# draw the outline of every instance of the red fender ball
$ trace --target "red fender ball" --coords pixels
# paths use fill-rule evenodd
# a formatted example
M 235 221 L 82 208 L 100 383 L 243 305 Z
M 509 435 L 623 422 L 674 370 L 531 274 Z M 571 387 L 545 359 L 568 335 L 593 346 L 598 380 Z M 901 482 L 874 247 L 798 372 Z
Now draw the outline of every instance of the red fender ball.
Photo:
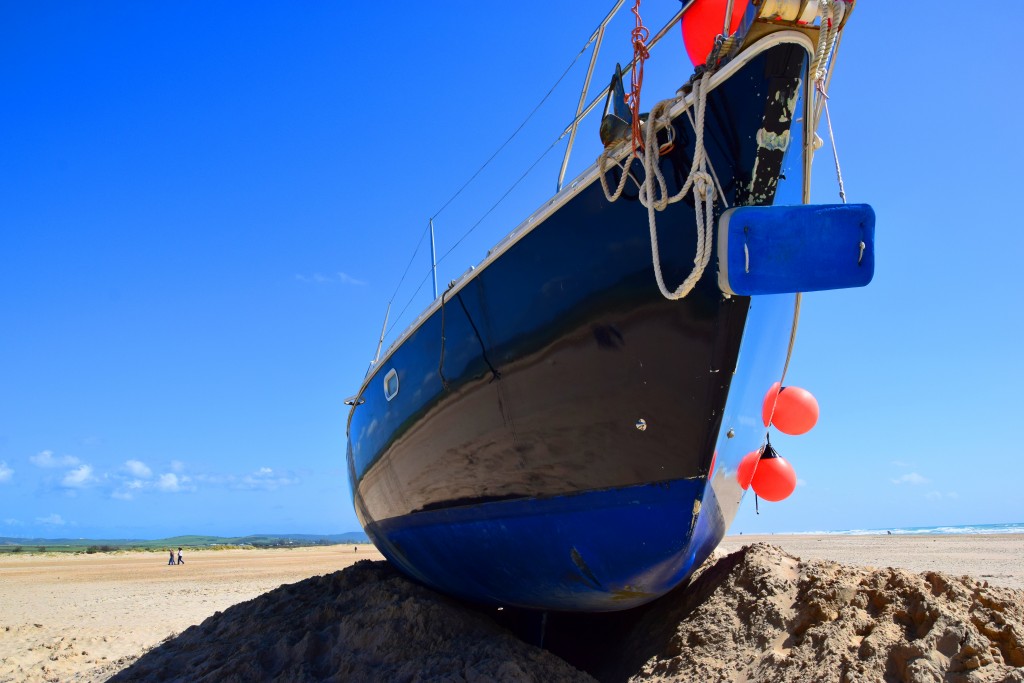
M 791 386 L 782 388 L 778 394 L 771 420 L 772 424 L 783 433 L 790 435 L 801 435 L 811 430 L 815 425 L 819 417 L 819 406 L 813 395 L 806 390 L 799 387 Z
M 714 45 L 715 38 L 723 31 L 727 0 L 696 0 L 683 15 L 681 23 L 684 43 L 688 55 L 695 66 L 705 63 Z M 733 33 L 738 28 L 748 4 L 745 0 L 734 0 L 729 32 Z
M 761 454 L 761 450 L 759 449 L 745 455 L 740 462 L 737 468 L 737 479 L 742 489 L 747 490 L 756 471 Z
M 756 494 L 762 499 L 772 502 L 777 502 L 785 499 L 794 491 L 796 484 L 796 474 L 792 466 L 782 456 L 763 457 L 758 464 L 751 482 L 751 486 Z

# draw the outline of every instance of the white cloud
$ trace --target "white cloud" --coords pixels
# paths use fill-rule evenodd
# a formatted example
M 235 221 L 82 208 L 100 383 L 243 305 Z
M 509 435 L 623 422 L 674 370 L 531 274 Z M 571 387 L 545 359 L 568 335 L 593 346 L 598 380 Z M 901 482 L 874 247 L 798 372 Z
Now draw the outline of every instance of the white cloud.
M 3 521 L 4 525 L 9 526 L 23 526 L 25 523 L 17 519 L 11 518 L 5 518 Z
M 157 488 L 163 491 L 167 491 L 172 492 L 180 490 L 180 484 L 177 475 L 173 473 L 166 473 L 159 476 Z
M 152 472 L 150 468 L 140 461 L 136 460 L 129 460 L 125 462 L 125 467 L 134 477 L 146 479 L 152 476 Z
M 61 482 L 62 486 L 70 488 L 84 488 L 96 482 L 96 478 L 93 475 L 93 467 L 83 464 L 78 468 L 68 471 L 63 478 Z
M 274 490 L 281 487 L 298 483 L 298 479 L 281 474 L 276 474 L 270 467 L 262 467 L 253 473 L 243 477 L 239 483 L 240 488 L 249 489 Z
M 231 484 L 235 479 L 235 477 L 231 475 L 215 474 L 207 474 L 199 473 L 194 476 L 194 480 L 201 483 L 216 486 Z
M 130 479 L 132 480 L 122 481 L 120 488 L 116 489 L 111 493 L 111 497 L 118 500 L 133 500 L 136 493 L 141 492 L 154 486 L 152 481 L 137 479 Z
M 918 485 L 928 483 L 929 480 L 915 472 L 914 472 L 903 475 L 896 479 L 890 480 L 894 484 L 901 484 L 906 483 L 914 485 Z
M 79 459 L 73 456 L 67 456 L 55 457 L 52 451 L 45 450 L 29 458 L 30 462 L 36 466 L 44 468 L 73 467 L 80 463 Z
M 133 500 L 138 496 L 150 492 L 157 491 L 165 493 L 172 493 L 189 492 L 197 490 L 195 484 L 196 479 L 180 472 L 184 469 L 184 464 L 180 461 L 172 461 L 171 466 L 172 471 L 154 475 L 153 470 L 143 462 L 136 460 L 130 460 L 125 462 L 120 474 L 110 477 L 116 483 L 116 487 L 111 493 L 111 497 L 118 500 Z
M 183 474 L 184 464 L 179 461 L 172 462 L 171 471 L 154 475 L 149 468 L 138 461 L 127 461 L 124 470 L 133 470 L 132 475 L 150 474 L 149 478 L 127 476 L 124 472 L 117 478 L 118 484 L 116 488 L 111 494 L 113 498 L 120 500 L 132 500 L 148 492 L 178 493 L 197 491 L 199 485 L 206 489 L 219 488 L 227 488 L 239 490 L 274 490 L 299 483 L 300 479 L 292 473 L 277 471 L 270 467 L 260 467 L 256 471 L 243 475 L 216 473 L 201 473 L 190 475 Z M 128 463 L 137 463 L 131 467 Z
M 335 283 L 340 283 L 344 285 L 365 286 L 367 283 L 352 276 L 344 272 L 339 272 L 333 276 L 326 276 L 319 273 L 314 273 L 311 275 L 295 274 L 295 279 L 301 282 L 310 284 L 323 285 Z
M 926 498 L 930 500 L 957 499 L 960 497 L 956 492 L 948 492 L 932 491 L 926 494 Z
M 0 461 L 0 483 L 8 481 L 13 477 L 14 470 L 7 466 L 6 461 Z
M 179 492 L 195 490 L 195 487 L 190 484 L 191 480 L 188 476 L 180 476 L 174 473 L 166 473 L 160 475 L 156 484 L 156 488 L 161 491 L 174 493 Z
M 35 519 L 36 523 L 57 526 L 62 526 L 67 524 L 59 514 L 54 513 L 46 517 L 37 518 Z
M 338 275 L 339 279 L 342 284 L 361 286 L 365 286 L 367 283 L 352 277 L 344 272 L 339 272 Z
M 300 274 L 296 274 L 295 277 L 300 282 L 316 284 L 326 284 L 332 280 L 318 273 L 312 274 L 314 275 L 308 276 Z

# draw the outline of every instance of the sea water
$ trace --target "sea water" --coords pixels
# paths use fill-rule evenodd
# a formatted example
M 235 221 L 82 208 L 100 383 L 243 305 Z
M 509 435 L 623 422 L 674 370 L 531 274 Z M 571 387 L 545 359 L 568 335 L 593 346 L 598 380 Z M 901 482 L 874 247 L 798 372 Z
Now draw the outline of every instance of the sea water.
M 885 535 L 890 533 L 894 535 L 941 535 L 964 534 L 1019 534 L 1024 533 L 1024 523 L 1002 523 L 1000 524 L 982 524 L 947 526 L 911 527 L 875 529 L 857 529 L 833 531 L 792 532 L 793 535 Z

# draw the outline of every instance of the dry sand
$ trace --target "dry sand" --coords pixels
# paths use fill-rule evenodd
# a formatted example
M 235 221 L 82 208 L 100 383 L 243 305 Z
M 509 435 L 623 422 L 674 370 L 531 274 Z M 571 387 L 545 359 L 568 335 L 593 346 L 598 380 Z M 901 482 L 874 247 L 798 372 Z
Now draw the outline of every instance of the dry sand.
M 1012 589 L 1024 587 L 1024 535 L 1003 536 L 879 537 L 810 536 L 729 537 L 718 551 L 726 554 L 754 541 L 767 541 L 707 564 L 693 586 L 640 610 L 598 618 L 557 616 L 548 621 L 544 651 L 534 646 L 540 628 L 528 615 L 473 609 L 408 582 L 383 562 L 367 562 L 340 572 L 359 559 L 381 559 L 370 546 L 325 548 L 185 552 L 185 566 L 167 566 L 165 553 L 0 555 L 0 681 L 103 681 L 121 671 L 115 680 L 595 680 L 651 680 L 1018 681 L 1024 683 L 1024 593 Z
M 956 576 L 971 575 L 993 585 L 1024 589 L 1024 534 L 971 534 L 967 535 L 866 535 L 850 536 L 828 535 L 741 535 L 727 537 L 719 546 L 719 551 L 732 552 L 745 545 L 760 542 L 774 545 L 803 560 L 828 560 L 842 564 L 872 567 L 897 567 L 914 572 L 937 571 Z
M 660 682 L 679 681 L 756 681 L 764 683 L 899 683 L 1024 683 L 1024 592 L 932 571 L 919 573 L 894 568 L 868 569 L 821 560 L 801 561 L 775 546 L 757 543 L 703 566 L 686 591 L 676 592 L 640 611 L 640 615 L 619 629 L 618 660 L 597 668 L 600 680 Z
M 252 549 L 183 551 L 184 565 L 169 566 L 167 551 L 81 554 L 0 554 L 0 683 L 31 681 L 105 680 L 114 671 L 147 650 L 226 608 L 287 584 L 347 567 L 360 559 L 384 559 L 372 545 L 262 550 Z

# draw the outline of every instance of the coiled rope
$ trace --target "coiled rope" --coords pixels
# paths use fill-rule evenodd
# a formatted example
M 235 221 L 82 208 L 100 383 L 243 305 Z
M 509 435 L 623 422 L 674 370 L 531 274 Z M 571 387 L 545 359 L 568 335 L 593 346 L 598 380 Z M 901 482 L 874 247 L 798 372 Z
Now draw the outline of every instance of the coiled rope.
M 821 19 L 818 42 L 810 70 L 816 86 L 823 90 L 824 83 L 836 38 L 846 12 L 846 4 L 844 0 L 819 0 L 819 12 Z
M 687 179 L 676 194 L 670 196 L 659 162 L 660 158 L 674 143 L 675 131 L 668 113 L 684 98 L 680 96 L 661 101 L 652 109 L 644 126 L 644 144 L 641 157 L 633 150 L 619 165 L 612 161 L 608 150 L 603 151 L 598 160 L 601 184 L 608 202 L 616 201 L 621 195 L 627 180 L 631 178 L 639 189 L 639 201 L 647 208 L 652 252 L 652 263 L 659 290 L 664 297 L 670 300 L 677 300 L 685 297 L 701 278 L 709 262 L 713 248 L 713 205 L 716 195 L 715 184 L 708 170 L 709 166 L 704 143 L 704 124 L 707 93 L 710 87 L 711 69 L 706 69 L 698 80 L 693 81 L 691 105 L 694 111 L 695 150 Z M 693 269 L 678 287 L 670 291 L 664 280 L 657 234 L 657 212 L 682 199 L 691 189 L 695 200 L 697 236 L 697 243 Z M 605 173 L 612 166 L 619 166 L 623 173 L 614 191 L 610 190 Z M 629 171 L 633 158 L 640 158 L 646 176 L 641 184 Z M 663 145 L 658 145 L 657 134 L 660 127 L 666 128 L 668 139 Z
M 708 71 L 693 86 L 695 144 L 693 159 L 685 183 L 675 195 L 669 196 L 666 182 L 659 163 L 660 156 L 657 141 L 657 130 L 660 124 L 668 127 L 670 141 L 675 136 L 669 112 L 678 99 L 663 100 L 653 108 L 648 118 L 643 162 L 645 173 L 644 183 L 640 190 L 639 199 L 647 209 L 652 252 L 652 263 L 659 290 L 666 299 L 677 300 L 685 297 L 701 278 L 709 262 L 713 249 L 713 206 L 716 195 L 715 185 L 708 169 L 708 161 L 704 143 L 704 123 L 707 93 L 712 72 Z M 694 199 L 697 235 L 694 265 L 690 273 L 677 288 L 670 291 L 664 281 L 657 235 L 657 212 L 682 199 L 692 189 Z
M 709 172 L 710 166 L 704 144 L 705 110 L 710 81 L 720 55 L 735 36 L 719 36 L 706 64 L 701 66 L 692 80 L 692 97 L 687 112 L 696 136 L 693 159 L 685 182 L 676 194 L 670 196 L 658 161 L 674 144 L 675 131 L 669 113 L 684 97 L 679 96 L 659 102 L 651 111 L 644 128 L 644 144 L 639 150 L 635 138 L 640 122 L 636 108 L 639 102 L 639 93 L 627 95 L 633 115 L 634 139 L 631 151 L 620 163 L 613 162 L 609 149 L 602 151 L 597 160 L 600 181 L 607 200 L 612 203 L 620 197 L 628 180 L 632 179 L 639 189 L 638 200 L 647 208 L 652 252 L 652 264 L 659 290 L 666 299 L 677 300 L 687 296 L 704 274 L 713 250 L 713 213 L 717 181 Z M 656 225 L 656 213 L 681 200 L 692 189 L 694 199 L 697 237 L 693 269 L 680 285 L 671 291 L 664 282 Z M 829 116 L 825 83 L 829 63 L 846 10 L 846 0 L 819 0 L 821 19 L 818 43 L 810 67 L 817 91 L 823 99 L 826 116 Z M 642 56 L 646 58 L 637 1 L 633 11 L 638 21 L 633 37 L 636 62 L 640 63 L 640 78 L 642 82 Z M 829 126 L 840 189 L 840 197 L 846 200 L 830 117 Z M 606 176 L 612 165 L 621 169 L 620 179 L 614 191 L 610 189 Z M 641 160 L 645 175 L 642 183 L 635 178 L 630 169 L 633 159 Z M 658 128 L 666 128 L 668 140 L 662 146 L 657 144 Z M 634 69 L 633 90 L 638 91 L 636 74 Z

